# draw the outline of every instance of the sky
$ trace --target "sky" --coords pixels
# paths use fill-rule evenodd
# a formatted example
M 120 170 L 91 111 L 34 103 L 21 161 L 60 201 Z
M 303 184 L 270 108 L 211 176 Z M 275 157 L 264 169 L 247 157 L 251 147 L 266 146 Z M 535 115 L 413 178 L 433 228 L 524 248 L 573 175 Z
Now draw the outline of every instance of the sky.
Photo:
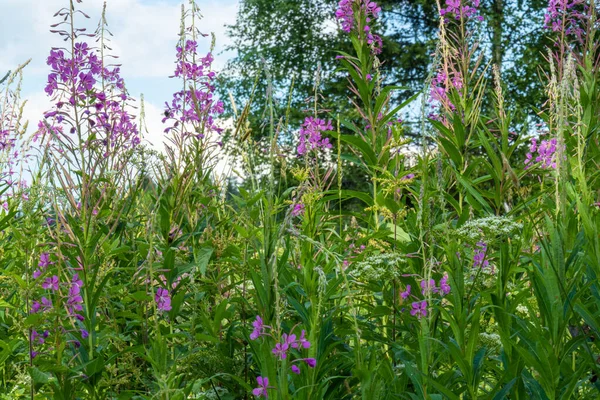
M 162 145 L 162 133 L 164 128 L 161 122 L 165 101 L 170 101 L 174 92 L 181 89 L 177 80 L 168 78 L 174 72 L 175 50 L 180 27 L 181 3 L 188 5 L 189 0 L 106 0 L 108 28 L 112 33 L 111 42 L 112 54 L 119 57 L 115 62 L 121 64 L 121 75 L 131 96 L 139 101 L 134 102 L 139 106 L 140 93 L 144 95 L 146 121 L 149 133 L 144 133 L 144 139 L 159 150 Z M 29 125 L 35 127 L 45 111 L 50 110 L 51 102 L 44 91 L 50 67 L 45 64 L 51 47 L 63 47 L 64 43 L 59 35 L 50 32 L 50 25 L 61 21 L 53 16 L 61 7 L 68 7 L 69 0 L 0 0 L 2 20 L 0 24 L 0 77 L 31 58 L 30 64 L 24 69 L 22 98 L 28 100 L 23 116 L 29 121 Z M 215 33 L 216 40 L 214 69 L 218 72 L 234 54 L 223 50 L 230 42 L 226 34 L 226 24 L 235 24 L 239 0 L 195 0 L 204 17 L 197 26 L 204 33 Z M 87 28 L 88 33 L 93 33 L 101 17 L 103 0 L 85 0 L 77 6 L 91 18 L 87 20 L 79 14 L 75 25 Z M 209 51 L 211 40 L 210 36 L 199 41 L 199 55 Z

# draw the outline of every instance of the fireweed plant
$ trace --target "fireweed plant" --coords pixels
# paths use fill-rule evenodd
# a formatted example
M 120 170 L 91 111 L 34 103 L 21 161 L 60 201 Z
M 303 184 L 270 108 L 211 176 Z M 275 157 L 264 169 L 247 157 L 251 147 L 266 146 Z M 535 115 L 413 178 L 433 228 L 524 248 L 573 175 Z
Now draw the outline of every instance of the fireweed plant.
M 203 32 L 200 10 L 193 1 L 182 8 L 172 76 L 182 86 L 165 100 L 163 114 L 165 153 L 151 152 L 143 142 L 145 114 L 143 102 L 134 102 L 111 55 L 106 7 L 93 34 L 80 27 L 86 16 L 79 1 L 66 1 L 51 30 L 66 41 L 47 53 L 48 78 L 44 89 L 54 105 L 41 116 L 31 137 L 25 137 L 20 86 L 23 66 L 0 77 L 0 258 L 0 399 L 405 399 L 596 399 L 600 392 L 600 296 L 600 201 L 598 120 L 600 99 L 597 4 L 593 1 L 550 0 L 539 31 L 553 39 L 542 75 L 547 84 L 546 103 L 536 105 L 539 119 L 535 128 L 515 132 L 509 97 L 503 87 L 501 66 L 491 65 L 479 32 L 486 14 L 483 3 L 475 0 L 438 0 L 439 40 L 423 90 L 400 105 L 382 70 L 384 8 L 369 0 L 340 0 L 333 16 L 352 51 L 337 53 L 338 75 L 347 79 L 349 112 L 324 108 L 320 67 L 314 71 L 314 94 L 308 101 L 303 122 L 295 128 L 274 101 L 267 65 L 256 79 L 266 79 L 264 140 L 256 142 L 247 125 L 254 94 L 239 108 L 232 97 L 233 133 L 223 130 L 224 100 L 217 98 L 218 72 L 212 68 L 214 41 Z M 401 111 L 419 97 L 422 117 L 418 138 L 406 135 Z M 369 183 L 364 191 L 346 189 L 344 177 L 352 163 Z M 215 168 L 226 153 L 233 179 Z

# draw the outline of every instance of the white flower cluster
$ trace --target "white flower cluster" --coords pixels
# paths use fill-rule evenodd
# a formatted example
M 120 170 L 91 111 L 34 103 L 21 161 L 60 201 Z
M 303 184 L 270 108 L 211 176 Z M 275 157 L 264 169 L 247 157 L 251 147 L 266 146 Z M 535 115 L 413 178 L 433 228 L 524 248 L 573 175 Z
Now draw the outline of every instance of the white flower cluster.
M 498 353 L 502 346 L 500 335 L 496 333 L 491 333 L 483 332 L 479 334 L 479 338 L 483 346 L 487 348 L 489 353 L 494 354 L 498 354 Z
M 190 396 L 189 399 L 212 400 L 216 400 L 225 398 L 229 398 L 229 394 L 228 390 L 222 387 L 216 386 L 215 389 L 211 389 L 206 391 L 199 392 L 195 394 Z
M 507 238 L 516 239 L 520 238 L 519 234 L 523 228 L 523 224 L 515 222 L 512 218 L 504 216 L 492 216 L 468 221 L 460 228 L 456 231 L 459 237 L 465 241 L 473 244 L 480 242 L 490 243 L 496 240 L 501 240 Z
M 369 281 L 390 280 L 396 278 L 400 275 L 399 265 L 407 262 L 405 256 L 397 253 L 383 253 L 368 257 L 366 260 L 352 264 L 352 268 L 351 275 L 356 279 L 363 278 L 361 279 Z

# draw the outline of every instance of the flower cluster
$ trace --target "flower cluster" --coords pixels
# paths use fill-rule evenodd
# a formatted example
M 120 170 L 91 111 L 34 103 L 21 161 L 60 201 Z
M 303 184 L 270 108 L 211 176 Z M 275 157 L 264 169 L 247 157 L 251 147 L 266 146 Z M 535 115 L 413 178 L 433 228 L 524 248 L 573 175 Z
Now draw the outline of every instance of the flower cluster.
M 440 70 L 433 79 L 432 78 L 429 102 L 436 102 L 441 106 L 453 112 L 456 108 L 448 96 L 449 91 L 453 88 L 459 91 L 460 96 L 460 90 L 463 86 L 463 82 L 461 76 L 458 72 L 454 72 L 452 78 L 450 79 L 447 74 Z
M 544 28 L 549 29 L 555 32 L 564 30 L 564 34 L 573 36 L 583 43 L 583 36 L 585 32 L 584 28 L 589 7 L 584 0 L 549 0 L 544 19 Z
M 488 260 L 486 260 L 487 249 L 487 245 L 483 242 L 477 242 L 475 250 L 474 248 L 473 263 L 473 267 L 475 268 L 479 267 L 484 268 L 489 266 L 489 264 Z
M 299 134 L 299 144 L 297 148 L 297 153 L 301 156 L 306 154 L 310 151 L 321 148 L 326 149 L 330 149 L 332 146 L 328 138 L 323 138 L 322 135 L 325 132 L 334 130 L 331 121 L 327 121 L 320 119 L 311 117 L 307 117 L 301 127 Z
M 85 319 L 81 313 L 84 301 L 81 292 L 83 285 L 83 281 L 79 278 L 78 273 L 74 273 L 71 277 L 70 282 L 62 280 L 59 276 L 55 274 L 45 277 L 41 284 L 42 289 L 47 290 L 39 300 L 33 300 L 30 313 L 34 314 L 39 313 L 47 313 L 53 311 L 58 315 L 60 310 L 54 307 L 52 298 L 58 299 L 62 299 L 62 303 L 66 312 L 66 317 L 70 319 L 73 318 L 78 321 L 83 322 Z M 36 281 L 44 276 L 48 274 L 49 267 L 55 263 L 50 261 L 50 254 L 45 252 L 40 255 L 38 267 L 33 273 L 33 279 Z M 32 344 L 42 345 L 48 336 L 48 330 L 41 337 L 34 329 L 32 332 Z M 89 334 L 86 330 L 80 329 L 83 338 L 87 337 Z M 34 358 L 39 354 L 33 350 L 30 357 Z M 76 346 L 80 345 L 78 341 L 74 341 Z M 72 319 L 68 325 L 73 325 Z M 60 328 L 63 333 L 65 328 Z M 66 290 L 66 296 L 63 294 Z
M 298 351 L 304 349 L 310 349 L 311 343 L 306 339 L 306 330 L 301 330 L 300 337 L 293 333 L 293 329 L 289 334 L 282 334 L 281 339 L 279 339 L 272 350 L 273 355 L 280 360 L 286 360 L 293 348 Z M 272 329 L 270 326 L 264 324 L 263 320 L 260 316 L 256 316 L 256 319 L 252 322 L 253 330 L 249 336 L 251 340 L 256 340 L 261 337 L 265 336 L 269 336 L 275 339 L 271 333 Z M 312 358 L 296 358 L 291 363 L 291 371 L 295 374 L 301 374 L 300 365 L 304 362 L 310 368 L 316 367 L 316 359 Z M 252 391 L 255 396 L 267 398 L 268 381 L 268 377 L 258 377 L 257 381 L 260 386 Z
M 449 21 L 448 16 L 453 16 L 457 20 L 467 20 L 476 17 L 480 21 L 484 20 L 481 15 L 477 15 L 480 4 L 480 0 L 446 0 L 445 8 L 440 9 L 440 15 L 445 18 L 444 20 L 447 24 Z
M 539 163 L 541 168 L 546 169 L 550 168 L 555 169 L 556 167 L 556 160 L 555 155 L 557 148 L 557 139 L 553 138 L 549 140 L 544 140 L 538 145 L 536 138 L 533 138 L 529 147 L 529 151 L 526 155 L 525 164 L 527 169 L 533 164 L 532 161 Z M 537 155 L 534 160 L 534 155 L 537 151 Z
M 501 216 L 491 216 L 467 221 L 462 227 L 455 231 L 456 235 L 463 240 L 471 244 L 476 244 L 484 241 L 488 243 L 504 240 L 510 237 L 512 240 L 519 239 L 519 235 L 523 228 L 523 224 L 515 222 L 511 217 Z
M 434 279 L 424 279 L 420 281 L 421 291 L 422 296 L 430 296 L 433 294 L 439 294 L 442 298 L 451 292 L 451 287 L 448 282 L 448 275 L 446 274 L 439 280 L 439 286 L 436 286 L 436 283 Z M 427 300 L 419 300 L 411 303 L 411 309 L 410 314 L 420 319 L 427 316 L 428 312 L 427 304 Z M 405 290 L 400 293 L 401 298 L 405 300 L 411 297 L 411 286 L 407 285 Z
M 362 18 L 363 15 L 366 23 L 362 29 L 366 36 L 367 43 L 371 46 L 373 53 L 377 54 L 381 53 L 383 42 L 380 36 L 372 33 L 371 22 L 377 19 L 382 9 L 374 1 L 366 0 L 340 0 L 338 4 L 338 8 L 335 14 L 336 19 L 341 22 L 340 23 L 344 32 L 349 33 L 357 28 L 357 14 L 355 14 L 355 6 L 359 11 L 358 18 Z
M 119 75 L 120 67 L 106 67 L 102 58 L 98 56 L 97 51 L 84 42 L 76 42 L 72 53 L 62 49 L 52 48 L 46 64 L 52 68 L 44 91 L 56 102 L 53 110 L 45 114 L 46 121 L 40 122 L 35 138 L 48 134 L 55 135 L 63 132 L 63 125 L 68 125 L 71 135 L 86 126 L 91 137 L 96 137 L 97 143 L 105 147 L 107 155 L 110 150 L 118 150 L 122 147 L 133 147 L 140 143 L 139 133 L 134 118 L 125 110 L 125 102 L 130 99 L 125 88 L 124 81 Z M 76 107 L 83 111 L 76 119 L 68 110 Z
M 211 53 L 203 57 L 198 57 L 197 50 L 198 46 L 196 40 L 187 40 L 181 45 L 177 46 L 177 63 L 174 76 L 181 79 L 184 83 L 185 89 L 174 94 L 171 103 L 165 102 L 165 113 L 162 122 L 172 121 L 172 125 L 165 129 L 165 134 L 182 125 L 181 131 L 184 136 L 193 136 L 200 140 L 207 134 L 213 132 L 220 134 L 224 130 L 217 126 L 215 119 L 224 112 L 222 101 L 214 99 L 215 88 L 212 83 L 216 76 L 211 67 L 214 59 Z M 182 126 L 189 122 L 193 127 L 194 132 L 186 132 Z

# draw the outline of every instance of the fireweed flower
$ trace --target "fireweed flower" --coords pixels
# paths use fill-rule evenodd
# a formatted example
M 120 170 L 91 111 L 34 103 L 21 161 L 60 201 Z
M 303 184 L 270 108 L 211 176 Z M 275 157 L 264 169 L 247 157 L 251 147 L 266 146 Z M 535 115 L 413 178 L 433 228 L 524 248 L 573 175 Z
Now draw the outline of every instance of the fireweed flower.
M 440 10 L 440 15 L 447 18 L 444 20 L 447 24 L 450 20 L 446 17 L 454 17 L 454 19 L 459 20 L 463 19 L 466 20 L 476 17 L 479 21 L 483 21 L 483 17 L 481 15 L 477 15 L 478 9 L 480 5 L 480 0 L 446 0 L 445 7 Z
M 400 294 L 402 299 L 406 299 L 410 296 L 411 290 L 411 286 L 409 285 L 407 285 L 405 291 L 401 292 Z
M 422 290 L 422 294 L 425 295 L 429 293 L 436 293 L 440 290 L 436 287 L 435 280 L 431 279 L 428 281 L 424 279 L 424 280 L 421 281 L 420 285 Z
M 303 330 L 301 331 L 301 335 L 296 345 L 292 347 L 298 348 L 300 346 L 306 349 L 310 348 L 310 343 L 305 337 L 306 332 L 307 331 Z
M 333 148 L 328 138 L 322 138 L 322 134 L 328 131 L 332 131 L 333 127 L 331 121 L 327 121 L 311 117 L 307 117 L 301 127 L 299 134 L 299 143 L 297 150 L 298 155 L 302 156 L 313 150 L 316 150 L 320 148 L 327 149 Z
M 268 398 L 268 389 L 273 387 L 268 385 L 269 382 L 267 377 L 258 376 L 257 379 L 258 387 L 254 388 L 252 392 L 254 396 Z
M 440 287 L 439 285 L 440 293 L 443 297 L 444 296 L 450 293 L 451 289 L 450 285 L 448 283 L 448 275 L 446 274 L 441 278 L 440 283 Z
M 583 42 L 583 36 L 585 33 L 585 24 L 589 14 L 589 6 L 585 0 L 549 0 L 544 19 L 544 28 L 557 32 L 564 30 L 565 34 L 573 36 L 581 43 Z
M 52 277 L 48 277 L 42 284 L 43 289 L 50 289 L 56 292 L 59 288 L 59 280 L 58 276 L 54 275 Z
M 338 8 L 335 14 L 336 19 L 340 22 L 343 32 L 350 33 L 357 28 L 357 17 L 364 15 L 366 24 L 362 29 L 366 36 L 366 41 L 371 46 L 373 54 L 377 54 L 381 53 L 382 45 L 382 38 L 378 35 L 372 33 L 370 23 L 377 19 L 381 11 L 381 7 L 378 6 L 376 2 L 368 0 L 341 0 L 338 4 Z M 354 11 L 359 11 L 358 16 Z
M 289 345 L 284 339 L 284 343 L 277 343 L 273 349 L 272 348 L 272 353 L 276 356 L 280 358 L 282 360 L 287 358 L 287 352 L 289 349 Z
M 292 217 L 296 217 L 304 215 L 305 209 L 305 205 L 302 203 L 297 203 L 292 205 L 291 206 L 291 215 Z
M 414 302 L 411 304 L 412 310 L 411 308 L 410 314 L 413 316 L 417 316 L 419 319 L 427 316 L 427 301 L 421 301 L 419 302 Z
M 292 372 L 296 374 L 300 374 L 301 372 L 298 366 L 294 365 L 292 365 L 291 368 Z
M 536 138 L 532 138 L 531 143 L 529 147 L 529 151 L 526 155 L 525 164 L 525 170 L 532 166 L 534 160 L 543 169 L 547 169 L 549 168 L 556 169 L 556 161 L 557 139 L 553 138 L 549 140 L 544 140 L 538 145 Z M 537 156 L 533 157 L 537 151 Z
M 105 148 L 105 156 L 114 151 L 135 146 L 140 143 L 139 134 L 135 120 L 125 109 L 126 101 L 131 100 L 126 91 L 124 81 L 120 76 L 119 66 L 106 67 L 97 50 L 89 47 L 87 43 L 76 42 L 73 53 L 59 49 L 52 49 L 46 63 L 51 69 L 44 92 L 56 102 L 53 109 L 45 114 L 45 121 L 40 123 L 34 141 L 41 136 L 63 134 L 66 126 L 72 135 L 79 129 L 86 129 L 95 139 L 95 143 Z M 79 126 L 75 127 L 75 119 L 72 114 L 77 106 L 79 117 Z
M 163 311 L 170 311 L 172 307 L 171 306 L 171 300 L 170 295 L 168 290 L 163 288 L 158 288 L 158 289 L 155 296 L 155 302 L 156 300 L 158 310 Z
M 487 249 L 487 245 L 483 242 L 478 242 L 476 245 L 477 248 L 474 250 L 473 261 L 473 266 L 476 267 L 487 267 L 490 263 L 486 260 L 485 260 Z
M 74 283 L 72 283 L 69 289 L 67 301 L 66 305 L 70 316 L 75 316 L 77 311 L 82 311 L 83 298 L 80 294 L 80 286 Z
M 250 340 L 255 340 L 266 333 L 265 328 L 267 328 L 267 326 L 265 326 L 261 317 L 257 315 L 255 320 L 252 323 L 254 329 L 250 335 Z
M 177 65 L 173 76 L 184 80 L 188 89 L 174 93 L 171 103 L 165 102 L 165 110 L 163 122 L 171 121 L 172 125 L 165 129 L 165 134 L 176 128 L 180 129 L 183 136 L 193 136 L 199 139 L 203 139 L 206 133 L 216 132 L 218 134 L 222 133 L 223 129 L 217 126 L 215 119 L 224 112 L 222 101 L 214 99 L 215 88 L 212 83 L 216 76 L 211 69 L 214 58 L 210 52 L 205 57 L 198 57 L 197 50 L 198 46 L 196 40 L 187 40 L 176 47 Z M 183 124 L 190 123 L 196 128 L 193 133 L 184 131 Z

